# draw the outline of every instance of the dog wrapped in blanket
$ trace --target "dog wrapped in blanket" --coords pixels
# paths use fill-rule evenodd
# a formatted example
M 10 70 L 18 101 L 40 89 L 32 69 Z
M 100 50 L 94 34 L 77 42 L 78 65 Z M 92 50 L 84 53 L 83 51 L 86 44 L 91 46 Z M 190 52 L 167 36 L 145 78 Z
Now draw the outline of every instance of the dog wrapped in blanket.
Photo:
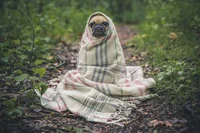
M 138 100 L 142 101 L 150 98 L 156 95 L 152 94 L 148 94 L 148 89 L 155 86 L 155 82 L 152 78 L 144 79 L 143 76 L 143 71 L 141 67 L 135 66 L 131 66 L 127 67 L 126 65 L 124 56 L 115 27 L 112 21 L 109 17 L 104 14 L 100 12 L 94 12 L 88 19 L 83 36 L 81 42 L 81 47 L 78 56 L 78 60 L 77 69 L 68 71 L 62 78 L 59 83 L 57 82 L 53 83 L 53 87 L 47 89 L 45 93 L 41 95 L 37 92 L 41 99 L 41 103 L 44 107 L 60 112 L 68 110 L 75 114 L 83 117 L 90 121 L 105 123 L 115 124 L 123 126 L 126 121 L 128 121 L 128 116 L 131 112 L 132 108 L 136 108 L 136 101 Z

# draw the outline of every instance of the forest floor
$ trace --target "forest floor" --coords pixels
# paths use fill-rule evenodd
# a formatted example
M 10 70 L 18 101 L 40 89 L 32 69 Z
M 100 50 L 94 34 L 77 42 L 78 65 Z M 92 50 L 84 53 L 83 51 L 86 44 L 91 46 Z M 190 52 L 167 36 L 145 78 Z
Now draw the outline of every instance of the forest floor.
M 171 133 L 178 132 L 176 133 L 189 132 L 197 132 L 188 120 L 185 119 L 178 114 L 174 114 L 174 113 L 169 104 L 168 96 L 164 94 L 156 98 L 145 101 L 138 105 L 136 109 L 133 109 L 131 115 L 129 116 L 132 120 L 126 123 L 124 127 L 108 124 L 96 123 L 87 121 L 83 118 L 75 115 L 68 111 L 60 113 L 46 109 L 40 105 L 39 97 L 34 97 L 34 102 L 29 100 L 27 95 L 28 90 L 21 94 L 14 90 L 12 91 L 4 91 L 5 97 L 9 97 L 11 98 L 16 97 L 18 100 L 18 104 L 21 105 L 23 111 L 23 115 L 12 120 L 8 120 L 0 117 L 0 132 L 4 133 L 5 132 L 17 133 L 24 132 L 56 132 L 60 133 L 64 132 L 83 133 L 81 132 L 102 133 L 152 133 Z M 117 30 L 120 41 L 124 50 L 125 55 L 126 59 L 128 65 L 139 65 L 143 67 L 145 75 L 145 77 L 149 77 L 149 72 L 156 71 L 160 68 L 152 68 L 147 62 L 148 53 L 141 51 L 139 54 L 135 55 L 131 51 L 136 47 L 126 45 L 129 40 L 136 34 L 132 27 L 128 25 L 117 25 Z M 54 51 L 55 55 L 59 58 L 55 64 L 57 65 L 65 61 L 65 65 L 53 70 L 48 70 L 43 80 L 47 82 L 47 81 L 65 73 L 69 70 L 76 68 L 76 57 L 78 53 L 79 49 L 79 45 L 71 45 L 64 42 L 60 42 Z

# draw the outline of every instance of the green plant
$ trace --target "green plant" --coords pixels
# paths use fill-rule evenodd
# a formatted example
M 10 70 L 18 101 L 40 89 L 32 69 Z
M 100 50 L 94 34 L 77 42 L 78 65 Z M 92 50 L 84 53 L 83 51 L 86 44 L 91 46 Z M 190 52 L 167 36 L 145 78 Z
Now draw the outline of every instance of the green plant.
M 186 101 L 194 101 L 199 98 L 197 97 L 200 92 L 198 88 L 200 84 L 199 84 L 198 80 L 200 80 L 200 69 L 199 65 L 200 65 L 199 57 L 200 53 L 199 40 L 199 34 L 200 32 L 198 28 L 199 16 L 200 6 L 196 6 L 199 1 L 195 0 L 190 1 L 161 0 L 147 0 L 145 1 L 147 9 L 146 10 L 147 12 L 145 21 L 144 21 L 136 27 L 141 33 L 134 37 L 130 44 L 134 44 L 139 52 L 139 50 L 149 53 L 149 60 L 150 64 L 154 67 L 160 68 L 161 72 L 157 74 L 157 73 L 152 72 L 156 79 L 157 85 L 155 89 L 158 94 L 163 95 L 168 95 L 170 104 L 173 105 L 174 110 L 181 110 Z
M 4 112 L 5 114 L 8 118 L 9 119 L 14 119 L 14 118 L 22 116 L 23 112 L 22 114 L 22 110 L 21 107 L 17 106 L 16 105 L 16 99 L 15 98 L 11 98 L 13 99 L 3 101 L 2 105 L 6 107 L 5 108 Z
M 193 82 L 198 79 L 199 79 L 199 76 L 200 72 L 197 67 L 188 63 L 184 61 L 168 61 L 162 67 L 162 72 L 159 73 L 156 77 L 158 85 L 157 92 L 168 92 L 170 95 L 169 99 L 170 99 L 173 106 L 175 108 L 183 106 L 184 102 L 188 100 L 193 100 L 196 98 L 195 95 L 196 94 L 200 92 L 197 86 L 200 84 L 196 82 L 197 83 Z

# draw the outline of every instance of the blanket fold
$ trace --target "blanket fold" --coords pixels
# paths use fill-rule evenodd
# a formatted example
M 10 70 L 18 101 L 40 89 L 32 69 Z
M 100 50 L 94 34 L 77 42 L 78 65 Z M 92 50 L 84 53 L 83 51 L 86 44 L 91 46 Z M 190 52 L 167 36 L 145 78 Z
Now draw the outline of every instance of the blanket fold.
M 132 108 L 136 108 L 136 104 L 140 102 L 137 100 L 146 100 L 156 95 L 150 94 L 148 96 L 148 89 L 154 87 L 155 83 L 154 79 L 150 78 L 146 79 L 143 78 L 143 71 L 141 67 L 137 66 L 126 66 L 125 60 L 122 48 L 114 25 L 112 21 L 109 17 L 104 14 L 100 12 L 94 12 L 88 19 L 83 36 L 81 42 L 81 47 L 78 56 L 78 60 L 77 69 L 68 71 L 63 77 L 59 79 L 59 82 L 53 80 L 48 84 L 52 85 L 42 96 L 37 92 L 41 99 L 41 103 L 44 107 L 60 112 L 64 111 L 69 110 L 73 113 L 83 117 L 90 121 L 105 123 L 111 123 L 123 126 L 123 122 L 127 120 Z M 103 15 L 108 19 L 109 23 L 109 28 L 106 36 L 98 39 L 92 36 L 92 34 L 89 29 L 88 24 L 91 17 L 98 14 Z

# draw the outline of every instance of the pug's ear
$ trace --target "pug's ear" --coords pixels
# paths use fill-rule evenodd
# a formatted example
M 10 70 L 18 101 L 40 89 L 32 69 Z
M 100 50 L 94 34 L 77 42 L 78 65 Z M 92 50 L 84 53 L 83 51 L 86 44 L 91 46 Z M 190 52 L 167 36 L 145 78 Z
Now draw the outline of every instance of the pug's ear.
M 88 25 L 92 28 L 95 24 L 95 22 L 92 22 Z

